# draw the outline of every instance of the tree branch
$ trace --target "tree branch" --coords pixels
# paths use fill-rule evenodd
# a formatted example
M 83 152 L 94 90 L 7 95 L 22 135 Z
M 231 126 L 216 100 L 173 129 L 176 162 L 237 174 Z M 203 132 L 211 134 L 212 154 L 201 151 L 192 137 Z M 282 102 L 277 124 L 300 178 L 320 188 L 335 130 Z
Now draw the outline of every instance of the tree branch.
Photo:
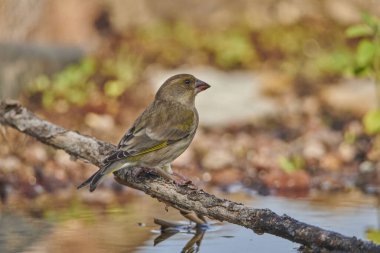
M 278 236 L 303 245 L 347 252 L 380 252 L 380 245 L 358 239 L 354 237 L 349 237 L 298 221 L 286 215 L 280 216 L 268 209 L 257 209 L 248 207 L 242 204 L 219 198 L 204 191 L 196 189 L 193 185 L 178 186 L 159 178 L 133 177 L 133 169 L 114 172 L 115 178 L 121 184 L 140 190 L 162 202 L 181 210 L 191 210 L 201 215 L 207 216 L 212 219 L 233 223 L 250 229 L 257 233 L 267 233 Z M 17 103 L 17 102 L 0 102 L 0 123 L 14 128 L 21 132 L 31 136 L 46 144 L 65 151 L 74 157 L 84 159 L 99 166 L 104 156 L 115 148 L 112 144 L 106 143 L 89 136 L 85 136 L 73 131 L 68 130 L 41 119 L 28 110 Z

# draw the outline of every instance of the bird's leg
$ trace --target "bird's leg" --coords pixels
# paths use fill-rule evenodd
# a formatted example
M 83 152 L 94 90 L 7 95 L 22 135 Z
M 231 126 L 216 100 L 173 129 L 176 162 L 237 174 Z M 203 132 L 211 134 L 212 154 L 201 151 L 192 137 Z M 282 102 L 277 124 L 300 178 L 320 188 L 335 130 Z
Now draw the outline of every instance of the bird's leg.
M 176 181 L 171 174 L 168 173 L 167 170 L 159 168 L 154 168 L 154 170 L 157 174 L 166 179 L 170 181 Z M 170 166 L 169 168 L 171 169 Z
M 155 168 L 149 167 L 139 167 L 134 170 L 132 175 L 136 178 L 140 176 L 141 174 L 145 174 L 157 176 L 162 176 L 159 170 Z
M 168 173 L 168 174 L 173 175 L 174 172 L 173 171 L 171 167 L 171 164 L 169 163 L 165 165 L 162 167 L 162 171 L 163 170 Z
M 168 172 L 173 179 L 174 181 L 177 185 L 183 185 L 190 184 L 191 182 L 191 180 L 190 180 L 184 176 L 180 175 L 179 173 L 175 172 L 171 169 L 171 165 L 169 164 L 167 164 L 162 167 L 163 172 L 164 170 L 167 174 Z M 173 178 L 175 177 L 176 179 Z
M 158 167 L 149 168 L 147 167 L 142 167 L 142 168 L 138 170 L 136 174 L 133 175 L 137 176 L 136 175 L 138 176 L 142 171 L 144 171 L 148 173 L 153 173 L 158 175 L 171 182 L 173 182 L 178 185 L 185 185 L 191 183 L 191 181 L 185 177 L 173 171 L 170 164 L 167 164 L 160 168 Z
M 178 174 L 172 171 L 170 164 L 168 164 L 160 168 L 152 168 L 157 174 L 166 179 L 178 185 L 184 185 L 189 184 L 190 180 L 186 179 L 182 176 L 176 176 L 180 174 Z M 178 179 L 179 177 L 179 181 Z
M 173 172 L 173 176 L 174 176 L 180 180 L 176 180 L 176 182 L 182 185 L 190 184 L 193 182 L 190 179 L 176 172 Z

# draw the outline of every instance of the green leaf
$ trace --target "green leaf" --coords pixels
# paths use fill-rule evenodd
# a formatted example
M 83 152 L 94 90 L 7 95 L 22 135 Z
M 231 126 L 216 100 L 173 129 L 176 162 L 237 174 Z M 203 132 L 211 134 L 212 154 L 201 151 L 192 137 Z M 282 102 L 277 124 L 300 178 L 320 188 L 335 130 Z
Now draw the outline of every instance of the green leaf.
M 370 66 L 356 66 L 352 69 L 352 73 L 356 76 L 371 76 L 372 74 L 372 72 Z
M 364 127 L 366 132 L 369 134 L 375 134 L 380 132 L 380 110 L 372 110 L 368 112 L 367 112 L 364 117 L 363 120 Z
M 42 99 L 42 103 L 44 107 L 44 108 L 49 109 L 53 106 L 55 99 L 54 94 L 51 92 L 46 92 L 44 93 L 43 94 Z
M 362 40 L 359 44 L 357 49 L 356 56 L 356 61 L 359 66 L 363 67 L 371 65 L 371 64 L 373 61 L 375 54 L 375 46 L 371 41 L 367 40 Z
M 281 169 L 287 173 L 291 173 L 297 171 L 297 170 L 301 170 L 304 166 L 304 160 L 303 158 L 299 156 L 287 157 L 281 156 L 278 161 L 281 168 Z
M 34 84 L 34 91 L 37 91 L 42 92 L 46 90 L 50 87 L 50 82 L 49 78 L 45 75 L 40 75 L 42 76 L 37 77 Z
M 373 29 L 377 29 L 377 28 L 380 24 L 380 20 L 374 16 L 372 15 L 367 14 L 369 13 L 363 13 L 362 16 L 362 20 Z
M 373 28 L 372 30 L 368 25 L 360 24 L 358 25 L 352 26 L 347 29 L 345 33 L 346 33 L 346 36 L 350 38 L 354 38 L 366 36 L 370 36 L 374 34 Z
M 108 81 L 105 85 L 104 90 L 107 96 L 114 97 L 118 97 L 121 95 L 122 95 L 126 88 L 125 85 L 122 84 L 124 83 L 118 80 L 111 80 L 113 81 Z
M 367 238 L 371 241 L 375 243 L 380 244 L 380 230 L 370 229 L 367 231 L 366 232 Z

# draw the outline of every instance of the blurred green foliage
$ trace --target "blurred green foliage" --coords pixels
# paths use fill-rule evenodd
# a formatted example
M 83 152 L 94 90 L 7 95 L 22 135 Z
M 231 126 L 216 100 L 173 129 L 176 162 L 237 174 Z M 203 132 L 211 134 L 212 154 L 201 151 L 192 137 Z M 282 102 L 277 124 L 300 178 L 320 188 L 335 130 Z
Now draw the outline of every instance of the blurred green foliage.
M 352 67 L 352 73 L 357 76 L 365 76 L 373 78 L 376 89 L 376 93 L 378 105 L 377 109 L 372 110 L 366 113 L 366 114 L 363 118 L 363 122 L 365 129 L 368 134 L 376 134 L 380 133 L 380 19 L 374 16 L 369 15 L 365 13 L 362 16 L 363 23 L 351 27 L 346 30 L 347 37 L 359 40 L 356 50 L 354 63 Z
M 158 63 L 170 66 L 178 66 L 178 64 L 195 62 L 215 65 L 220 68 L 227 69 L 233 69 L 239 67 L 246 68 L 253 64 L 257 58 L 255 48 L 250 40 L 250 33 L 249 29 L 242 27 L 228 28 L 222 31 L 204 31 L 189 24 L 181 22 L 172 24 L 163 22 L 140 28 L 134 36 L 136 43 L 144 46 L 144 54 L 153 57 Z
M 120 96 L 131 86 L 138 81 L 138 75 L 140 75 L 141 67 L 141 61 L 139 57 L 130 52 L 125 48 L 124 48 L 118 52 L 115 57 L 111 58 L 105 60 L 101 66 L 100 73 L 110 79 L 104 85 L 104 92 L 107 96 L 116 98 Z
M 362 76 L 378 77 L 380 75 L 379 70 L 380 52 L 380 40 L 379 36 L 380 28 L 380 21 L 377 17 L 371 16 L 367 14 L 363 14 L 362 19 L 364 23 L 357 25 L 349 27 L 346 31 L 346 37 L 351 38 L 360 39 L 356 49 L 355 60 L 354 64 L 353 69 L 354 74 Z
M 283 171 L 287 173 L 291 173 L 303 169 L 305 165 L 305 161 L 302 156 L 298 155 L 294 155 L 289 157 L 281 156 L 278 161 L 280 167 Z
M 246 32 L 235 30 L 231 30 L 224 33 L 211 33 L 207 34 L 204 38 L 204 45 L 206 49 L 210 52 L 214 59 L 216 65 L 224 69 L 229 69 L 239 67 L 245 68 L 251 66 L 258 58 L 255 47 L 254 47 L 249 39 L 249 34 Z
M 84 105 L 88 100 L 91 90 L 94 89 L 94 84 L 91 79 L 91 76 L 95 73 L 96 67 L 96 62 L 91 58 L 87 58 L 82 60 L 79 64 L 72 65 L 50 78 L 45 75 L 38 77 L 29 87 L 29 92 L 32 94 L 41 94 L 42 105 L 46 108 L 51 108 L 58 100 L 63 99 L 71 104 L 80 105 Z
M 380 110 L 376 109 L 375 110 L 371 110 L 366 113 L 363 118 L 363 122 L 365 129 L 365 131 L 369 134 L 375 134 L 380 133 Z
M 62 71 L 50 77 L 46 75 L 38 76 L 29 86 L 29 93 L 32 95 L 39 95 L 41 98 L 41 103 L 45 109 L 52 109 L 56 106 L 68 105 L 83 106 L 93 97 L 94 93 L 99 92 L 110 98 L 116 98 L 120 96 L 131 86 L 137 81 L 140 73 L 141 62 L 139 58 L 125 49 L 121 49 L 114 57 L 110 57 L 103 60 L 93 57 L 84 58 L 81 62 L 69 66 Z
M 89 224 L 94 223 L 97 219 L 96 214 L 93 209 L 85 205 L 76 199 L 75 199 L 69 203 L 68 207 L 63 209 L 45 208 L 44 211 L 44 218 L 52 222 L 63 222 L 74 219 L 79 219 Z
M 297 24 L 286 26 L 277 25 L 257 30 L 243 24 L 239 26 L 225 27 L 223 29 L 206 31 L 186 23 L 180 22 L 178 23 L 159 23 L 149 26 L 139 28 L 135 34 L 129 34 L 134 44 L 140 45 L 143 57 L 152 61 L 168 67 L 175 67 L 183 64 L 212 65 L 225 70 L 242 69 L 258 69 L 264 66 L 280 69 L 292 75 L 304 75 L 308 77 L 319 78 L 338 76 L 349 68 L 353 50 L 346 43 L 344 34 L 339 27 L 332 27 L 328 30 L 324 29 L 311 29 L 302 24 Z
M 375 243 L 380 244 L 380 230 L 372 229 L 368 229 L 368 231 L 366 231 L 366 233 L 368 240 L 369 240 Z
M 300 76 L 307 80 L 321 82 L 339 77 L 344 73 L 349 73 L 350 67 L 354 64 L 362 66 L 372 61 L 368 41 L 359 47 L 357 51 L 359 56 L 353 57 L 354 48 L 348 44 L 342 28 L 338 26 L 332 26 L 328 29 L 323 25 L 314 25 L 311 20 L 308 24 L 300 23 L 289 25 L 275 25 L 260 29 L 256 29 L 244 24 L 216 29 L 208 30 L 183 22 L 159 22 L 129 30 L 122 34 L 115 47 L 99 50 L 101 56 L 96 52 L 92 57 L 88 57 L 81 62 L 67 68 L 61 72 L 50 77 L 42 76 L 36 79 L 30 87 L 30 93 L 41 100 L 41 104 L 47 109 L 63 104 L 78 106 L 84 106 L 96 94 L 109 99 L 118 99 L 132 86 L 143 81 L 144 71 L 148 66 L 155 64 L 169 68 L 173 68 L 185 65 L 210 65 L 224 70 L 243 69 L 254 69 L 259 72 L 261 68 L 277 69 L 292 77 Z M 356 27 L 346 31 L 351 37 L 369 33 L 368 27 L 363 30 Z M 309 29 L 311 24 L 316 29 Z
M 343 48 L 338 48 L 332 51 L 327 51 L 322 53 L 313 61 L 315 64 L 314 66 L 324 75 L 333 75 L 337 73 L 342 73 L 346 75 L 350 73 L 349 71 L 350 63 L 352 60 L 352 55 L 351 51 L 347 48 L 345 47 L 341 47 Z

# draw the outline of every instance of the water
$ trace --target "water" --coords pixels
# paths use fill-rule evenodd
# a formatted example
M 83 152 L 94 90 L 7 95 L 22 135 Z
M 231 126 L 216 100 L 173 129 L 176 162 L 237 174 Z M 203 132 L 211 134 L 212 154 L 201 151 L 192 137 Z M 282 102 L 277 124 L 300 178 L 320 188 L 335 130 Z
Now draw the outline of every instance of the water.
M 44 214 L 42 219 L 33 218 L 28 215 L 23 215 L 19 212 L 3 212 L 0 221 L 0 252 L 7 253 L 21 252 L 26 253 L 48 252 L 63 253 L 84 252 L 99 253 L 108 252 L 113 253 L 142 252 L 197 252 L 249 252 L 296 252 L 299 245 L 268 234 L 258 235 L 247 229 L 227 223 L 212 222 L 211 228 L 203 234 L 194 235 L 194 231 L 176 233 L 154 246 L 154 241 L 159 235 L 159 227 L 153 223 L 153 217 L 174 221 L 185 220 L 171 207 L 167 213 L 164 205 L 146 196 L 134 197 L 128 204 L 103 207 L 87 206 L 76 202 L 66 209 L 47 210 Z M 371 229 L 379 229 L 378 214 L 376 199 L 356 193 L 323 196 L 319 195 L 301 199 L 295 199 L 271 196 L 267 197 L 253 196 L 243 193 L 238 193 L 227 197 L 257 208 L 269 208 L 279 214 L 287 214 L 299 220 L 348 235 L 366 239 L 366 230 Z M 195 243 L 190 247 L 192 239 L 201 243 Z M 182 251 L 187 243 L 186 251 Z

